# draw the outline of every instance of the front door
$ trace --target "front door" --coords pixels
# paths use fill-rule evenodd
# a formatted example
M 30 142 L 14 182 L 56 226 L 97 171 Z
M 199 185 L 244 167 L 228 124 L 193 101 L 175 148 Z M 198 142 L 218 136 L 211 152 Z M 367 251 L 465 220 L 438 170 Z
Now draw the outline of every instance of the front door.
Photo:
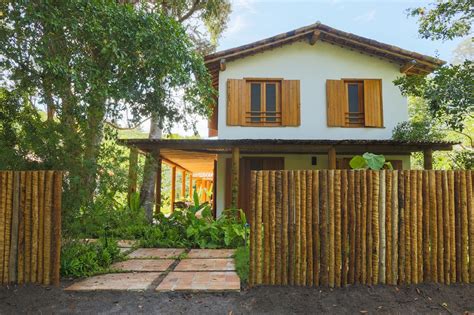
M 253 170 L 284 170 L 284 157 L 245 157 L 240 159 L 239 191 L 238 207 L 244 210 L 247 217 L 249 216 L 250 196 L 249 192 L 250 186 L 250 172 Z M 231 174 L 232 164 L 230 158 L 226 160 L 226 196 L 225 204 L 228 209 L 231 205 Z

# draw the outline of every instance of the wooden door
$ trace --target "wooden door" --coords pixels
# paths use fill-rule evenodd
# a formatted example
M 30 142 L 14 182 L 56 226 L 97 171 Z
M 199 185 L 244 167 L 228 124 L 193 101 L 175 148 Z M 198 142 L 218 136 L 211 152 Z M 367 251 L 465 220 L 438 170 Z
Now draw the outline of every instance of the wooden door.
M 239 190 L 238 207 L 243 209 L 247 217 L 249 216 L 250 196 L 250 172 L 253 170 L 284 170 L 284 157 L 245 157 L 240 159 Z M 225 204 L 228 209 L 231 205 L 231 171 L 232 165 L 231 160 L 229 157 L 226 161 L 226 185 Z

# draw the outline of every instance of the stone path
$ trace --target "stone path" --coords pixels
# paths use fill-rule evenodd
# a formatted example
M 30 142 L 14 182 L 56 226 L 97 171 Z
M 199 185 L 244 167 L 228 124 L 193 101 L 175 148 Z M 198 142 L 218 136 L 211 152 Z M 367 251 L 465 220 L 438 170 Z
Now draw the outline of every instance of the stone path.
M 140 248 L 133 250 L 134 241 L 119 241 L 119 246 L 122 252 L 128 252 L 127 260 L 113 264 L 111 268 L 115 273 L 94 276 L 77 282 L 65 289 L 69 291 L 121 290 L 132 290 L 136 291 L 151 290 L 159 292 L 175 291 L 206 292 L 240 291 L 240 280 L 236 272 L 233 256 L 235 250 L 223 249 L 193 249 L 188 252 L 184 249 L 152 248 Z

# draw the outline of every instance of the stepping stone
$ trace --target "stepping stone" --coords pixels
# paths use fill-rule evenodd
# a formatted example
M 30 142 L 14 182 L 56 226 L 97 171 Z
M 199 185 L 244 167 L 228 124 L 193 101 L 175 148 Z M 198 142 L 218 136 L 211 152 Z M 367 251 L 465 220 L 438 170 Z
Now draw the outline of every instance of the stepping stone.
M 139 248 L 127 256 L 130 258 L 147 259 L 145 258 L 152 259 L 159 258 L 164 259 L 175 258 L 186 251 L 184 249 L 164 248 Z
M 132 251 L 132 248 L 129 248 L 119 247 L 119 250 L 121 254 L 124 254 Z
M 121 291 L 119 290 L 128 291 L 139 291 L 148 289 L 151 285 L 162 273 L 157 272 L 151 272 L 147 273 L 121 273 L 107 274 L 91 277 L 73 284 L 64 290 L 71 291 L 85 291 L 108 290 Z
M 174 260 L 170 259 L 159 259 L 161 260 L 153 259 L 134 259 L 116 263 L 111 266 L 111 268 L 116 269 L 123 271 L 143 271 L 147 272 L 152 271 L 166 271 L 170 267 Z
M 126 248 L 130 248 L 136 245 L 137 243 L 137 241 L 135 240 L 119 240 L 117 241 L 118 247 Z
M 240 280 L 236 272 L 220 272 L 170 272 L 155 290 L 160 292 L 173 291 L 213 292 L 232 291 L 240 291 Z
M 232 249 L 192 249 L 185 258 L 190 258 L 194 259 L 197 258 L 201 259 L 206 258 L 232 258 L 236 250 Z
M 231 259 L 227 258 L 223 259 L 187 259 L 181 260 L 179 264 L 176 266 L 175 271 L 234 271 L 235 269 L 234 259 L 230 258 Z

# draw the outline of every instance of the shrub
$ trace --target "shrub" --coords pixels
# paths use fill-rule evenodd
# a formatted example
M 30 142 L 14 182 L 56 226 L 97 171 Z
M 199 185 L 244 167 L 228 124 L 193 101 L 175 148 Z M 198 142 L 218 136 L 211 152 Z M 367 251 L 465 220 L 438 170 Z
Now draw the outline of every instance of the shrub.
M 236 271 L 239 276 L 242 283 L 245 284 L 248 282 L 249 270 L 249 257 L 250 259 L 249 249 L 247 246 L 243 246 L 236 249 L 236 251 L 234 255 Z

